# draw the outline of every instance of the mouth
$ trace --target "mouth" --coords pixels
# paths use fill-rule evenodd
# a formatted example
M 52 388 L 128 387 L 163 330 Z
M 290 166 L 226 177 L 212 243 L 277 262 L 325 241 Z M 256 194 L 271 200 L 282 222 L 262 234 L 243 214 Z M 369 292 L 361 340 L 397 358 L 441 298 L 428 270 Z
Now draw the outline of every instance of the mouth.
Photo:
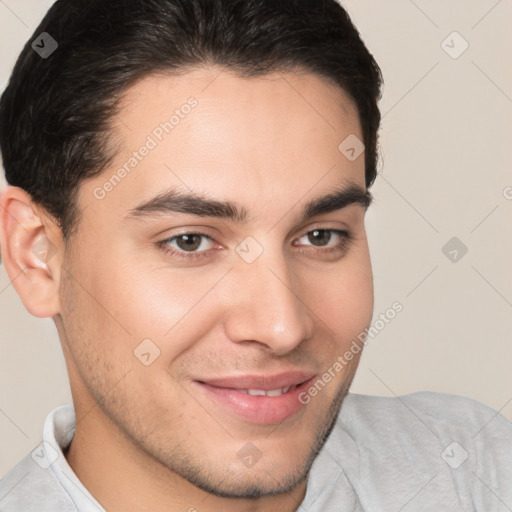
M 316 374 L 304 372 L 288 372 L 271 376 L 251 375 L 202 380 L 197 380 L 193 382 L 209 400 L 222 407 L 230 414 L 249 423 L 264 425 L 268 425 L 280 423 L 300 413 L 305 406 L 299 399 L 300 393 L 309 387 Z
M 251 389 L 242 389 L 236 390 L 239 392 L 244 394 L 248 394 L 252 396 L 280 396 L 287 393 L 291 390 L 297 387 L 297 384 L 292 386 L 287 386 L 283 388 L 279 388 L 271 390 Z

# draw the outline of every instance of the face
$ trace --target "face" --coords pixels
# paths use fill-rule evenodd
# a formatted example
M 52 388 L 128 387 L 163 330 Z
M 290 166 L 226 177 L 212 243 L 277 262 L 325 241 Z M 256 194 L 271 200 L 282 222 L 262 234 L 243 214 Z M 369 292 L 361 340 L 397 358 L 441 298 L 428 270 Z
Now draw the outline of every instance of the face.
M 127 91 L 113 129 L 122 145 L 111 167 L 81 185 L 78 200 L 82 214 L 78 229 L 66 253 L 60 288 L 60 313 L 56 319 L 70 377 L 78 418 L 90 403 L 96 403 L 112 437 L 120 433 L 135 457 L 145 457 L 209 492 L 223 496 L 253 497 L 288 491 L 303 481 L 333 422 L 356 370 L 360 352 L 341 365 L 340 358 L 370 323 L 373 301 L 371 269 L 364 223 L 364 156 L 348 159 L 337 147 L 349 134 L 362 139 L 357 110 L 344 91 L 311 74 L 273 74 L 258 78 L 239 78 L 229 73 L 196 70 L 180 76 L 147 77 Z

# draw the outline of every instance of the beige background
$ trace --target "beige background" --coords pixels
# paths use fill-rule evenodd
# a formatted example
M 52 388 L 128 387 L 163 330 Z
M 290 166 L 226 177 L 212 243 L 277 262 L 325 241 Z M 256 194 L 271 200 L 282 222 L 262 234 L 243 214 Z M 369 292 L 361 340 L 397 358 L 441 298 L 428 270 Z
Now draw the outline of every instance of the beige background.
M 382 395 L 406 394 L 422 389 L 469 396 L 494 408 L 512 420 L 512 270 L 512 171 L 512 72 L 510 62 L 512 51 L 512 2 L 508 0 L 415 0 L 348 0 L 343 2 L 383 70 L 386 84 L 382 103 L 383 125 L 381 138 L 383 169 L 372 190 L 376 200 L 367 217 L 375 281 L 375 319 L 396 301 L 403 303 L 403 311 L 370 340 L 352 388 L 354 392 Z M 50 409 L 71 400 L 63 358 L 53 321 L 33 318 L 24 309 L 2 266 L 0 266 L 0 476 L 40 442 L 43 422 Z M 52 2 L 48 0 L 1 0 L 0 5 L 0 86 L 2 90 L 19 52 Z M 453 263 L 441 250 L 455 236 L 468 248 L 468 252 Z M 463 54 L 452 59 L 463 49 L 466 41 L 469 46 Z

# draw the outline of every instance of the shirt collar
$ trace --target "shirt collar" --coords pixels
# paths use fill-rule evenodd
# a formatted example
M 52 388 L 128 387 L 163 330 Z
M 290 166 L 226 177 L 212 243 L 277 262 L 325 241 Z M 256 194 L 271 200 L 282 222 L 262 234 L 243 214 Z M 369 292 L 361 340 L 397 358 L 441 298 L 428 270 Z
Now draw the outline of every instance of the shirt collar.
M 68 463 L 63 452 L 69 445 L 74 435 L 76 423 L 74 408 L 72 404 L 67 404 L 56 408 L 46 418 L 43 431 L 43 449 L 50 465 L 51 469 L 74 503 L 79 511 L 88 512 L 105 512 L 105 510 L 93 497 L 78 478 Z

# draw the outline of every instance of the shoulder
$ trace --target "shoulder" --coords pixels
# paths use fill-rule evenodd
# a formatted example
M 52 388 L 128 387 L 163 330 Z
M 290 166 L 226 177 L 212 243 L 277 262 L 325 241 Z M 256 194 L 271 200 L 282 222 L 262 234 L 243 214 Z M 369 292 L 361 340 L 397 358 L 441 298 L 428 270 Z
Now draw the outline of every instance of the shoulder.
M 346 426 L 352 424 L 371 426 L 378 422 L 383 427 L 387 425 L 395 427 L 400 426 L 433 428 L 440 433 L 448 431 L 466 431 L 475 436 L 480 433 L 486 436 L 491 436 L 497 431 L 504 434 L 512 435 L 512 424 L 494 409 L 472 399 L 454 395 L 426 391 L 393 397 L 388 397 L 354 394 L 348 393 L 342 406 L 341 417 Z
M 360 496 L 375 496 L 383 502 L 390 499 L 398 500 L 393 506 L 398 505 L 402 497 L 399 489 L 403 491 L 403 496 L 412 496 L 422 488 L 421 496 L 429 506 L 443 506 L 438 510 L 459 510 L 464 507 L 474 510 L 505 510 L 503 503 L 512 504 L 512 423 L 495 410 L 469 398 L 431 392 L 418 392 L 407 395 L 390 397 L 348 394 L 345 398 L 337 421 L 325 446 L 326 450 L 343 470 Z M 393 493 L 392 499 L 387 493 Z
M 403 448 L 407 446 L 410 454 L 424 457 L 425 452 L 438 449 L 455 448 L 463 456 L 465 452 L 473 451 L 481 456 L 485 453 L 493 453 L 497 460 L 510 463 L 512 469 L 512 423 L 495 410 L 472 399 L 434 392 L 417 392 L 408 395 L 389 397 L 349 394 L 345 398 L 336 428 L 342 428 L 367 446 L 374 446 L 383 451 L 391 450 L 398 445 Z
M 49 413 L 44 423 L 42 441 L 39 445 L 13 467 L 0 481 L 0 512 L 72 512 L 78 510 L 92 510 L 96 512 L 103 510 L 94 500 L 83 486 L 68 464 L 63 451 L 69 444 L 74 434 L 75 426 L 74 408 L 70 403 L 56 407 Z
M 28 454 L 5 475 L 0 481 L 0 512 L 41 512 L 45 511 L 60 512 L 66 512 L 77 511 L 76 507 L 55 476 L 50 466 L 45 468 L 38 465 L 33 458 L 32 454 Z

